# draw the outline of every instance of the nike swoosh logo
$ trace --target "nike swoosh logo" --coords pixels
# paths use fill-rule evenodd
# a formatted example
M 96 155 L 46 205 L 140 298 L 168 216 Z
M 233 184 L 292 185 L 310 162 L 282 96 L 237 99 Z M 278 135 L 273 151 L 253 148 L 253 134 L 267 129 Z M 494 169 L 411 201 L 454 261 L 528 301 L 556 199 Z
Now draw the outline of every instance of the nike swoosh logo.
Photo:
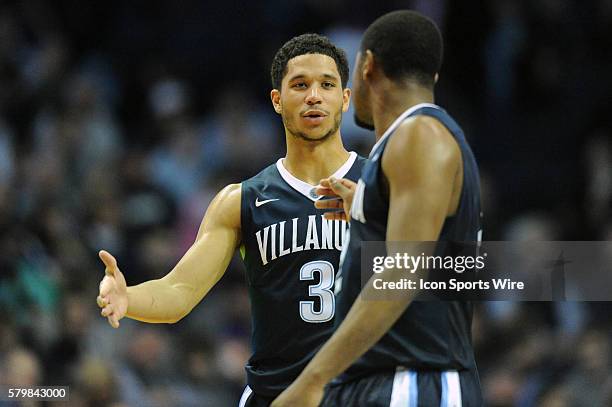
M 279 200 L 279 198 L 274 199 L 270 199 L 262 201 L 259 201 L 258 197 L 257 199 L 256 197 L 255 206 L 258 207 L 259 207 L 265 204 L 270 202 Z

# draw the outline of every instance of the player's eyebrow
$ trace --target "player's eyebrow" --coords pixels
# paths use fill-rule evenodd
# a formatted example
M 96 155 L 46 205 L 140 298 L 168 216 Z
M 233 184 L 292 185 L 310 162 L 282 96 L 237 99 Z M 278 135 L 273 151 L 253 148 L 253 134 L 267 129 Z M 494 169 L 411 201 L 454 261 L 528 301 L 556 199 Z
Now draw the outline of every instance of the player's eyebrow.
M 326 79 L 329 79 L 337 81 L 338 79 L 336 75 L 326 73 L 326 74 L 321 75 Z
M 335 75 L 329 73 L 325 73 L 320 75 L 322 78 L 331 80 L 338 81 L 338 77 Z M 290 78 L 289 78 L 288 82 L 290 82 L 301 79 L 304 79 L 308 76 L 300 73 L 295 75 Z
M 291 82 L 299 79 L 303 79 L 306 78 L 306 75 L 302 74 L 298 74 L 288 79 L 290 80 L 287 81 Z

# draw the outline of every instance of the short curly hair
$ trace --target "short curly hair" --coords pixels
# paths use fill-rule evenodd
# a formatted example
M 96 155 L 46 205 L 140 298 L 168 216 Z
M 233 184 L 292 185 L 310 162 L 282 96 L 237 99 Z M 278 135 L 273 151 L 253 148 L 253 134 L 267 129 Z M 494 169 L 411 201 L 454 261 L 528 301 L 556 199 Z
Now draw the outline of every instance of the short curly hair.
M 308 54 L 320 54 L 330 56 L 335 62 L 340 75 L 343 89 L 347 86 L 349 70 L 346 54 L 343 50 L 335 46 L 327 37 L 318 34 L 308 33 L 293 38 L 286 42 L 277 52 L 273 59 L 271 69 L 271 81 L 274 89 L 280 89 L 283 77 L 287 74 L 287 64 L 289 60 L 298 56 Z
M 443 55 L 443 42 L 441 34 L 435 23 L 428 18 L 416 12 L 407 10 L 401 10 L 386 14 L 374 21 L 365 31 L 361 44 L 361 51 L 371 50 L 377 60 L 381 63 L 384 72 L 391 80 L 398 80 L 406 77 L 410 77 L 427 86 L 433 86 L 435 74 L 440 71 Z

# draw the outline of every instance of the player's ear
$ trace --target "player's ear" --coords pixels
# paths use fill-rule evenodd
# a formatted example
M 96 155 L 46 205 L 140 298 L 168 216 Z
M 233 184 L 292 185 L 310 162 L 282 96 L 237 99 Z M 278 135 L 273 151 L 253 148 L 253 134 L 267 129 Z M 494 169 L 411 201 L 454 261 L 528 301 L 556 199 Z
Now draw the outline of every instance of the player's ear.
M 439 79 L 439 75 L 437 72 L 434 77 L 434 84 L 438 84 L 437 83 Z
M 347 112 L 350 105 L 351 89 L 347 87 L 343 89 L 343 99 L 342 112 Z
M 276 89 L 273 89 L 270 94 L 271 99 L 273 106 L 273 107 L 276 113 L 281 114 L 282 112 L 282 107 L 281 102 L 280 91 Z
M 369 49 L 364 52 L 363 58 L 363 63 L 361 67 L 361 71 L 362 79 L 366 80 L 370 79 L 373 73 L 375 65 L 375 60 L 374 55 Z

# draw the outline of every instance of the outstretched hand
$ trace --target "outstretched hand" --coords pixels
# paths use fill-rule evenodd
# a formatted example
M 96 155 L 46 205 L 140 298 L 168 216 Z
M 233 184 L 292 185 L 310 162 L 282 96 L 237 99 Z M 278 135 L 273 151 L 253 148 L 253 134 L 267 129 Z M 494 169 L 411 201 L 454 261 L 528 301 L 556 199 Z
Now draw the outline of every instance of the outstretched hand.
M 119 320 L 126 315 L 128 306 L 127 289 L 126 280 L 118 267 L 116 259 L 109 253 L 104 250 L 100 250 L 99 256 L 105 266 L 105 276 L 101 281 L 99 287 L 99 294 L 97 298 L 97 304 L 102 310 L 101 315 L 107 318 L 110 325 L 114 328 L 119 328 Z
M 329 220 L 341 220 L 350 221 L 350 209 L 357 183 L 344 178 L 338 179 L 331 177 L 330 178 L 322 179 L 315 191 L 318 195 L 322 196 L 333 197 L 328 199 L 320 199 L 315 202 L 315 207 L 319 209 L 328 209 L 332 211 L 324 213 L 325 218 Z

